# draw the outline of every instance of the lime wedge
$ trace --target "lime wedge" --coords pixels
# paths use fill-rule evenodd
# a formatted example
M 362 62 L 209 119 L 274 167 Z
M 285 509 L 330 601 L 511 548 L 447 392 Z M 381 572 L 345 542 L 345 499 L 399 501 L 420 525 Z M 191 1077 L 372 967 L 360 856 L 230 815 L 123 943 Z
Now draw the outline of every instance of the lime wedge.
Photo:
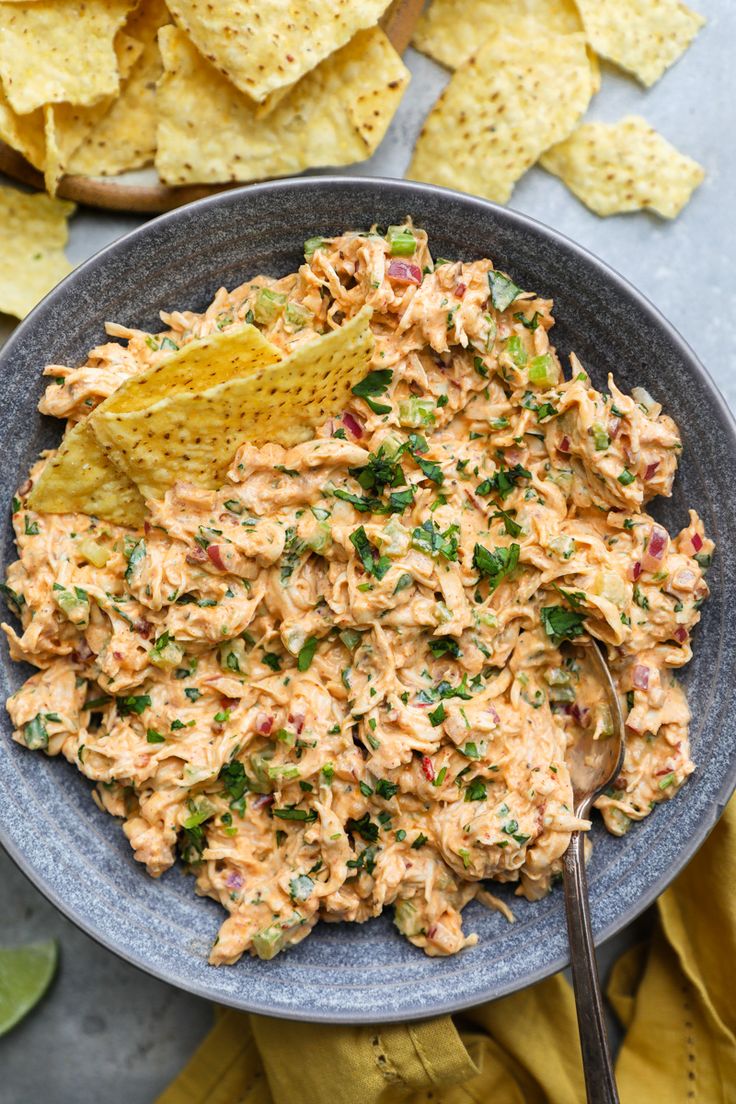
M 0 1037 L 11 1029 L 35 1006 L 47 989 L 55 972 L 57 961 L 57 946 L 54 940 L 32 944 L 16 948 L 0 948 Z

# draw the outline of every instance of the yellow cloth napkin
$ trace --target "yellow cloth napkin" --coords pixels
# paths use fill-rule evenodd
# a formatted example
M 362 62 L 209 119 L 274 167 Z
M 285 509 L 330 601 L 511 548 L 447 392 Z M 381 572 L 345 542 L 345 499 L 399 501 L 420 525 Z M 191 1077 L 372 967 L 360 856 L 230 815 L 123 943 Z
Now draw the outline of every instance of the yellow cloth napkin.
M 578 1104 L 585 1099 L 572 991 L 560 974 L 521 992 L 458 1015 L 402 1025 L 358 1027 L 314 1026 L 219 1010 L 217 1023 L 180 1075 L 159 1098 L 157 1104 L 501 1104 Z M 650 943 L 627 952 L 614 966 L 607 993 L 627 1032 L 616 1064 L 621 1104 L 735 1104 L 736 1095 L 736 798 L 694 860 L 657 902 L 657 923 Z

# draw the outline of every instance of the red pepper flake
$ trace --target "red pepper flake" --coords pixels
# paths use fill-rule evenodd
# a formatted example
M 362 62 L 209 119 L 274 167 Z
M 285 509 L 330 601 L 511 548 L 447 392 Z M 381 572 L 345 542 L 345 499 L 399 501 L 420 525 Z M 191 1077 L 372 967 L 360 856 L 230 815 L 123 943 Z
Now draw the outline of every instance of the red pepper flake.
M 678 643 L 683 644 L 687 641 L 689 635 L 687 630 L 684 626 L 680 626 L 674 633 L 674 638 Z
M 430 782 L 434 782 L 435 778 L 435 771 L 433 763 L 427 755 L 421 757 L 421 763 L 422 771 L 426 779 Z
M 395 260 L 390 263 L 388 269 L 388 276 L 394 283 L 408 285 L 414 285 L 419 286 L 422 281 L 422 274 L 420 268 L 416 265 L 401 261 Z
M 645 471 L 644 478 L 645 482 L 650 480 L 654 476 L 660 465 L 660 461 L 655 461 L 657 462 L 649 463 Z

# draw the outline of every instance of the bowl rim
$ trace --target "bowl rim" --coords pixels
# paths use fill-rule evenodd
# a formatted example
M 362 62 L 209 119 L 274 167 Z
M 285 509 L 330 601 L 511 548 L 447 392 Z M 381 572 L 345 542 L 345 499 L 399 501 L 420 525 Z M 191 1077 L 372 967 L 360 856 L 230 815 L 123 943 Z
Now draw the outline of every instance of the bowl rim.
M 75 282 L 113 256 L 123 255 L 131 243 L 148 234 L 152 229 L 174 221 L 194 211 L 239 202 L 254 194 L 275 193 L 290 188 L 307 193 L 324 189 L 387 188 L 402 191 L 416 199 L 430 194 L 442 202 L 460 203 L 483 214 L 489 210 L 521 232 L 532 229 L 556 247 L 560 246 L 596 269 L 616 293 L 631 297 L 652 325 L 664 330 L 690 370 L 700 379 L 722 419 L 723 428 L 728 432 L 730 449 L 736 454 L 736 418 L 709 372 L 684 337 L 651 300 L 617 270 L 592 251 L 560 231 L 527 214 L 472 195 L 426 183 L 380 176 L 328 174 L 315 176 L 288 177 L 251 184 L 210 195 L 165 212 L 124 233 L 78 265 L 38 303 L 13 331 L 0 350 L 0 370 L 12 358 L 15 346 L 35 324 L 40 308 L 73 288 Z M 9 837 L 0 816 L 0 845 L 31 884 L 72 923 L 97 943 L 137 969 L 193 995 L 249 1012 L 302 1022 L 358 1024 L 370 1022 L 357 1011 L 343 1015 L 319 1010 L 281 1009 L 258 1001 L 243 999 L 176 976 L 117 946 L 101 927 L 81 916 L 75 906 L 47 883 L 42 873 L 27 867 L 25 856 Z M 736 757 L 724 773 L 720 787 L 679 854 L 677 863 L 666 869 L 637 899 L 594 935 L 595 946 L 601 946 L 638 918 L 667 888 L 694 856 L 716 825 L 736 787 Z M 569 956 L 565 954 L 526 975 L 521 986 L 512 980 L 495 987 L 492 992 L 452 997 L 434 1003 L 430 1009 L 413 1011 L 410 1015 L 413 1020 L 456 1012 L 520 991 L 569 966 Z M 406 1022 L 406 1011 L 386 1009 L 381 1022 Z

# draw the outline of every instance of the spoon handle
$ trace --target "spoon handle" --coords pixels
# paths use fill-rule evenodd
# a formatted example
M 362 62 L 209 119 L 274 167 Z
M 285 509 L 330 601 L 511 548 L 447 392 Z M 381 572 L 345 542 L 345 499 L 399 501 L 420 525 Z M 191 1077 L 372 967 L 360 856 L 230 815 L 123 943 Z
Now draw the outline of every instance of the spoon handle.
M 571 962 L 579 1032 L 588 1104 L 619 1104 L 619 1100 L 608 1041 L 591 927 L 584 853 L 584 833 L 574 832 L 564 858 L 564 890 Z

